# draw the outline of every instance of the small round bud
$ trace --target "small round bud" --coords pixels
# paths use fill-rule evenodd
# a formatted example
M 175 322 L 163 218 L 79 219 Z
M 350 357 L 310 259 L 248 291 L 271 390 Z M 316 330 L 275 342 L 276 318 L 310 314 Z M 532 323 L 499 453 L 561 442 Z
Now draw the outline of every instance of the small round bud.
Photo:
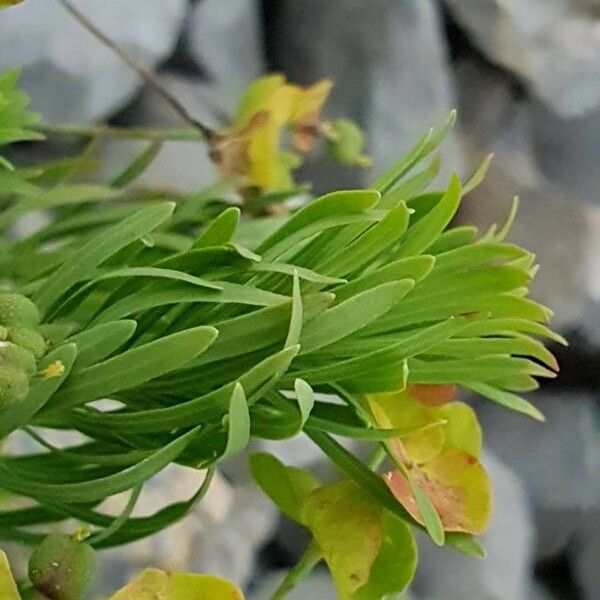
M 26 327 L 15 326 L 9 329 L 9 340 L 18 345 L 30 351 L 38 359 L 44 355 L 47 349 L 46 341 L 44 339 L 38 332 L 33 329 Z
M 329 152 L 333 159 L 345 166 L 351 166 L 355 165 L 364 167 L 370 166 L 371 159 L 363 154 L 365 143 L 363 134 L 360 128 L 351 121 L 344 119 L 338 119 L 330 123 L 329 140 Z
M 26 372 L 11 365 L 0 365 L 0 411 L 12 404 L 21 401 L 27 397 L 29 390 L 29 381 Z
M 10 342 L 0 341 L 0 364 L 9 364 L 23 370 L 31 377 L 35 375 L 37 371 L 37 365 L 36 360 L 31 351 Z
M 40 321 L 40 315 L 37 306 L 30 300 L 23 295 L 10 293 L 0 295 L 0 324 L 9 326 L 14 325 L 20 325 L 30 327 L 34 327 L 38 325 Z
M 93 581 L 94 551 L 91 546 L 83 542 L 78 542 L 68 535 L 60 534 L 49 534 L 34 550 L 30 558 L 28 571 L 30 579 L 36 589 L 44 594 L 51 600 L 82 600 L 86 595 L 86 591 Z
M 22 600 L 50 600 L 49 597 L 34 588 L 29 588 L 20 592 L 21 594 Z

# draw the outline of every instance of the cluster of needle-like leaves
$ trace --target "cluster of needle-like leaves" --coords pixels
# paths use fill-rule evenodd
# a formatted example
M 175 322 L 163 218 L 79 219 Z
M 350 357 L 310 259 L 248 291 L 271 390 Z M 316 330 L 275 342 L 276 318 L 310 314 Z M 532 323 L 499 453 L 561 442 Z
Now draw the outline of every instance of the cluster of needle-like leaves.
M 406 587 L 417 559 L 411 528 L 425 528 L 437 544 L 447 543 L 475 555 L 481 551 L 470 535 L 483 531 L 489 515 L 489 482 L 479 462 L 481 436 L 473 410 L 454 400 L 456 385 L 537 419 L 541 413 L 518 394 L 537 388 L 536 377 L 553 376 L 557 365 L 539 339 L 560 339 L 545 326 L 551 311 L 527 298 L 527 288 L 536 269 L 532 253 L 504 241 L 511 222 L 480 235 L 474 227 L 451 226 L 461 201 L 483 178 L 486 164 L 465 184 L 453 176 L 445 189 L 429 189 L 440 168 L 437 147 L 454 120 L 439 131 L 430 131 L 407 156 L 363 190 L 336 191 L 314 199 L 288 216 L 247 219 L 231 201 L 232 183 L 223 182 L 193 195 L 164 195 L 130 186 L 157 153 L 154 143 L 108 185 L 74 183 L 89 155 L 0 174 L 0 227 L 3 231 L 0 273 L 7 290 L 26 296 L 38 306 L 46 349 L 26 396 L 1 409 L 0 439 L 25 431 L 40 447 L 30 455 L 7 452 L 0 457 L 0 488 L 24 503 L 0 510 L 0 537 L 36 544 L 60 521 L 74 518 L 89 528 L 89 543 L 98 548 L 127 543 L 155 533 L 184 517 L 205 491 L 216 465 L 246 448 L 252 438 L 278 440 L 304 434 L 311 438 L 346 476 L 344 481 L 322 487 L 308 472 L 285 467 L 274 458 L 259 454 L 251 463 L 257 481 L 287 515 L 311 529 L 319 556 L 326 559 L 342 598 L 377 599 Z M 143 484 L 172 462 L 202 470 L 197 493 L 145 517 L 130 517 Z M 386 456 L 385 471 L 378 472 L 379 459 L 368 466 L 337 442 L 338 437 L 361 440 Z M 11 238 L 10 229 L 24 216 L 42 211 L 51 217 L 46 224 L 24 238 Z M 107 514 L 99 505 L 108 497 L 128 491 L 131 499 L 122 515 Z M 57 448 L 49 430 L 77 432 L 79 441 Z M 265 192 L 264 205 L 275 198 Z

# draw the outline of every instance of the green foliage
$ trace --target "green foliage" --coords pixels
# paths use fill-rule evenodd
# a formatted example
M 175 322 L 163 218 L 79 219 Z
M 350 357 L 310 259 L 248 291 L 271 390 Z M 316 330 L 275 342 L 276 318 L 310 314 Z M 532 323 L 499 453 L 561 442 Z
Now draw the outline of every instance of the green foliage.
M 27 111 L 28 100 L 26 95 L 16 87 L 20 71 L 16 69 L 0 74 L 0 146 L 16 142 L 43 139 L 43 136 L 31 128 L 39 121 L 37 115 Z M 0 175 L 2 175 L 2 167 L 12 170 L 13 166 L 0 155 Z M 6 0 L 0 4 L 0 8 L 18 3 L 13 0 Z
M 60 522 L 75 519 L 90 530 L 89 546 L 100 548 L 129 543 L 155 533 L 183 518 L 206 491 L 214 468 L 257 438 L 278 440 L 306 433 L 343 472 L 347 480 L 323 487 L 307 472 L 282 466 L 274 457 L 254 456 L 251 470 L 260 485 L 288 516 L 308 526 L 343 598 L 374 600 L 403 589 L 411 579 L 416 560 L 412 528 L 426 530 L 434 540 L 475 556 L 484 552 L 470 534 L 482 531 L 488 512 L 487 479 L 477 460 L 481 439 L 475 422 L 452 402 L 454 386 L 470 389 L 497 403 L 538 418 L 541 414 L 518 394 L 538 387 L 536 377 L 553 377 L 558 365 L 539 339 L 561 340 L 546 327 L 551 311 L 526 297 L 536 268 L 532 253 L 503 241 L 510 223 L 478 237 L 476 228 L 451 226 L 465 194 L 480 182 L 488 162 L 464 185 L 454 175 L 446 188 L 429 190 L 439 168 L 437 148 L 454 121 L 453 115 L 442 129 L 429 132 L 414 149 L 366 190 L 334 191 L 286 215 L 281 203 L 297 191 L 281 185 L 290 175 L 273 179 L 272 164 L 256 148 L 277 144 L 281 124 L 257 135 L 252 174 L 280 192 L 246 195 L 248 182 L 226 181 L 189 195 L 135 188 L 135 180 L 161 150 L 155 143 L 106 185 L 81 182 L 83 157 L 0 173 L 0 228 L 3 234 L 0 273 L 8 294 L 0 298 L 1 365 L 0 438 L 22 430 L 41 446 L 33 455 L 0 455 L 0 486 L 24 506 L 0 510 L 0 537 L 36 544 Z M 172 462 L 207 471 L 194 495 L 143 518 L 130 516 L 144 484 Z M 298 136 L 306 133 L 308 108 L 319 109 L 329 87 L 298 88 L 270 79 L 277 94 L 287 95 L 285 120 Z M 388 461 L 385 478 L 376 461 L 368 467 L 331 436 L 363 440 Z M 360 154 L 362 141 L 352 127 L 337 123 L 337 150 L 343 162 Z M 267 97 L 272 117 L 277 109 L 264 81 L 249 94 L 237 126 L 244 127 Z M 18 240 L 9 234 L 15 221 L 39 209 L 50 215 L 48 224 Z M 151 572 L 132 585 L 185 587 L 200 580 Z M 127 509 L 120 515 L 107 514 L 98 505 L 121 491 L 131 494 Z M 45 436 L 48 429 L 75 431 L 81 441 L 56 448 Z M 399 415 L 384 403 L 386 396 L 399 401 L 417 389 L 418 402 Z M 462 494 L 458 511 L 438 501 L 449 488 Z M 15 117 L 11 123 L 29 136 L 30 117 Z M 12 94 L 12 115 L 23 115 L 23 98 Z M 434 158 L 420 171 L 412 172 L 432 154 Z

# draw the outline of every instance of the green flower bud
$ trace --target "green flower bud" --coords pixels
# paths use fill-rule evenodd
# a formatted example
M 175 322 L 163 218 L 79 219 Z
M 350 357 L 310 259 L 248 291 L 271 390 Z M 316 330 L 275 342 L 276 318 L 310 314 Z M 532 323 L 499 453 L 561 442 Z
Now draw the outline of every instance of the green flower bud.
M 30 350 L 9 342 L 0 341 L 0 364 L 4 364 L 7 363 L 20 369 L 25 371 L 30 378 L 37 373 L 37 366 L 36 359 Z
M 34 327 L 38 325 L 40 321 L 40 315 L 37 306 L 26 297 L 19 294 L 2 294 L 0 297 L 0 324 L 9 326 L 14 325 L 20 325 L 30 327 Z
M 338 119 L 330 123 L 330 130 L 328 135 L 329 147 L 329 152 L 333 159 L 343 165 L 348 166 L 356 165 L 365 167 L 371 164 L 371 159 L 363 154 L 365 142 L 363 133 L 359 127 L 351 121 L 344 119 Z
M 82 600 L 93 579 L 94 549 L 84 542 L 78 542 L 68 535 L 60 534 L 50 534 L 34 549 L 29 562 L 28 576 L 36 589 L 44 594 L 51 600 Z
M 47 349 L 46 343 L 43 337 L 36 330 L 26 327 L 11 327 L 9 330 L 9 340 L 33 353 L 36 358 L 41 358 L 45 353 Z
M 34 588 L 28 588 L 28 589 L 20 591 L 22 600 L 50 600 L 49 597 Z
M 29 390 L 29 382 L 26 372 L 11 365 L 0 365 L 0 411 L 13 403 L 21 401 L 27 397 Z

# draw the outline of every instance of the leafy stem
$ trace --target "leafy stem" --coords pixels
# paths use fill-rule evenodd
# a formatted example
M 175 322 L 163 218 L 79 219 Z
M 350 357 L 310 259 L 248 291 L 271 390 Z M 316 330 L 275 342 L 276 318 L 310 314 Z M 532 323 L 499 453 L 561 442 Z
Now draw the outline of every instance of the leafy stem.
M 322 553 L 314 541 L 312 541 L 294 567 L 290 569 L 271 597 L 271 600 L 283 600 L 289 592 L 290 592 L 309 575 L 322 558 Z
M 189 128 L 175 129 L 131 128 L 124 128 L 107 125 L 82 125 L 60 124 L 46 124 L 38 125 L 38 129 L 44 133 L 68 136 L 92 138 L 98 136 L 108 138 L 156 141 L 200 141 L 204 139 L 204 134 L 196 129 Z

